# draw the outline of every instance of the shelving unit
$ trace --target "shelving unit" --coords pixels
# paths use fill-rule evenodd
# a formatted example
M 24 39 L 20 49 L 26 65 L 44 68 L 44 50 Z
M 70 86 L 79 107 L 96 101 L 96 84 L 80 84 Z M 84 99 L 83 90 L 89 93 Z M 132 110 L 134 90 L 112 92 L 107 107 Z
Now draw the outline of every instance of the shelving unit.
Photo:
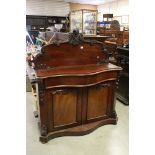
M 76 11 L 72 11 L 70 14 L 70 32 L 73 32 L 74 29 L 78 29 L 80 33 L 83 33 L 85 35 L 96 35 L 97 19 L 97 10 L 78 10 Z
M 55 24 L 62 24 L 62 26 L 61 31 L 64 32 L 68 32 L 69 30 L 68 17 L 51 16 L 42 16 L 30 15 L 26 15 L 26 24 L 27 32 L 28 30 L 29 34 L 35 36 L 33 37 L 37 37 L 38 33 L 36 33 L 40 31 L 44 32 L 46 31 L 48 27 L 53 26 L 54 28 Z
M 106 30 L 109 30 L 111 25 L 111 23 L 113 19 L 113 14 L 103 14 L 103 20 L 105 27 Z
M 26 18 L 26 27 L 28 31 L 45 31 L 47 26 L 47 22 L 46 21 L 47 17 L 45 16 L 37 16 L 27 15 Z

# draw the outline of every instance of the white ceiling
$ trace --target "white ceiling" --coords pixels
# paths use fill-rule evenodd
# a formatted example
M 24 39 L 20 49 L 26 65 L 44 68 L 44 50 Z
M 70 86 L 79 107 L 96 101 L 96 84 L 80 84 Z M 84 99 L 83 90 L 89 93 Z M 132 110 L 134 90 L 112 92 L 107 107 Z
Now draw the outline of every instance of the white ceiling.
M 110 2 L 114 1 L 118 1 L 116 0 L 59 0 L 62 1 L 74 3 L 88 4 L 94 5 L 98 5 Z

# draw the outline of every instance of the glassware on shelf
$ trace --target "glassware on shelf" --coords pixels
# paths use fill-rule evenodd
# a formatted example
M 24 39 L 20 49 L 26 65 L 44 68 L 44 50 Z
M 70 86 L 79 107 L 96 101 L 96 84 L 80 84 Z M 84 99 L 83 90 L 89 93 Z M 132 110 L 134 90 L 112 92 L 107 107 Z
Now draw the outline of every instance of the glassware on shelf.
M 80 10 L 76 11 L 72 11 L 70 14 L 70 30 L 72 33 L 74 29 L 78 29 L 80 33 L 83 33 L 85 35 L 96 35 L 97 21 L 97 11 L 95 10 Z

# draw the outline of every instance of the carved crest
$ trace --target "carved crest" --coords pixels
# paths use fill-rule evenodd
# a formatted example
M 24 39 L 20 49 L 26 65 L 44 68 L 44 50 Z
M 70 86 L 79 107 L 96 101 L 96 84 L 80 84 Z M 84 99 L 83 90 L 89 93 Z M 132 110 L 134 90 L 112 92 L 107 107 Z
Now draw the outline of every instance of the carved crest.
M 85 42 L 84 41 L 83 35 L 79 33 L 79 30 L 73 30 L 73 33 L 70 33 L 69 36 L 69 43 L 73 45 L 77 45 L 83 43 L 81 42 Z

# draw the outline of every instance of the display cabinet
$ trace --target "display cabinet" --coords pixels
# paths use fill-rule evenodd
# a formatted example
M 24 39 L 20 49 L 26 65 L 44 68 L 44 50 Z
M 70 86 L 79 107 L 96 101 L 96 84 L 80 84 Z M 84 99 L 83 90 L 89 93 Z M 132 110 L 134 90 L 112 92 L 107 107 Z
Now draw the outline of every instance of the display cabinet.
M 80 33 L 83 33 L 85 35 L 96 35 L 97 19 L 97 11 L 95 10 L 80 10 L 76 11 L 72 11 L 70 14 L 70 32 L 73 32 L 74 29 L 78 29 Z
M 118 99 L 126 105 L 129 105 L 129 48 L 127 47 L 117 47 L 116 57 L 117 63 L 115 63 L 119 66 L 123 68 L 123 69 L 120 74 L 118 87 L 116 91 L 116 95 L 117 99 Z

